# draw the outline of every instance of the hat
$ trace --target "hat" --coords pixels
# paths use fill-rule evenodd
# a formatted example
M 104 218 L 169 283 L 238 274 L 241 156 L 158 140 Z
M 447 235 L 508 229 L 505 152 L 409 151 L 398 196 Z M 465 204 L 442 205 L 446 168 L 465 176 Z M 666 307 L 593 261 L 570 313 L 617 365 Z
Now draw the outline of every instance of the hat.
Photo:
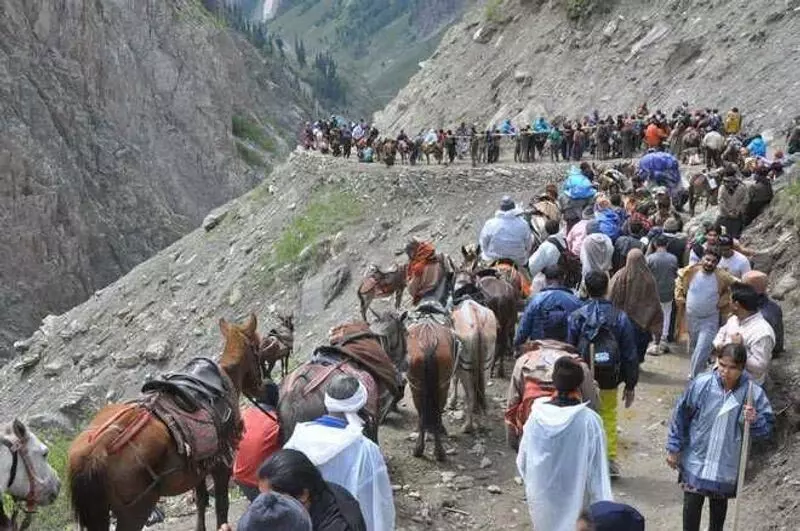
M 515 204 L 513 200 L 510 196 L 505 196 L 501 199 L 500 206 L 500 210 L 503 211 L 507 211 L 511 210 L 515 208 Z
M 642 515 L 634 508 L 625 504 L 608 501 L 600 501 L 591 505 L 590 510 L 596 531 L 645 531 L 645 521 Z
M 237 527 L 238 531 L 259 531 L 265 529 L 269 529 L 273 531 L 312 531 L 312 525 L 310 517 L 306 510 L 299 501 L 291 497 L 274 492 L 269 492 L 261 494 L 253 501 L 239 521 Z
M 763 272 L 755 270 L 751 270 L 742 276 L 742 283 L 749 285 L 760 295 L 766 292 L 768 281 L 768 276 Z

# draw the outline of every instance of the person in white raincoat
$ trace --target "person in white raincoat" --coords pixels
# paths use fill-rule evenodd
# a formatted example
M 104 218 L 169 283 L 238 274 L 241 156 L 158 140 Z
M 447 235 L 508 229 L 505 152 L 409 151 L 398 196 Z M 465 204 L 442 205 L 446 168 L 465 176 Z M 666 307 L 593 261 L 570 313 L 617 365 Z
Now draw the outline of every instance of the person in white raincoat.
M 557 392 L 555 396 L 537 399 L 525 424 L 517 458 L 517 466 L 525 484 L 526 496 L 534 531 L 574 531 L 576 521 L 582 509 L 597 501 L 613 499 L 606 456 L 605 437 L 600 416 L 589 408 L 587 403 L 582 403 L 578 390 L 583 380 L 583 371 L 579 365 L 566 356 L 555 362 L 553 377 Z
M 325 480 L 343 486 L 358 500 L 368 531 L 392 531 L 395 527 L 395 511 L 391 486 L 386 465 L 378 445 L 363 435 L 363 422 L 358 414 L 367 402 L 367 391 L 361 382 L 352 376 L 336 375 L 327 387 L 324 401 L 328 414 L 313 421 L 297 424 L 291 437 L 284 447 L 301 451 L 316 465 Z

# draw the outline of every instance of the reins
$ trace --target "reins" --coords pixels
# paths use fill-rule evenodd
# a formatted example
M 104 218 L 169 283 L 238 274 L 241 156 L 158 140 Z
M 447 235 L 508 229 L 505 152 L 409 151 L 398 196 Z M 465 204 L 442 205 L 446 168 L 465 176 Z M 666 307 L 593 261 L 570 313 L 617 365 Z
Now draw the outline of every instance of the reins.
M 5 438 L 1 438 L 0 443 L 8 449 L 12 456 L 12 463 L 8 481 L 6 487 L 7 489 L 11 487 L 17 479 L 18 465 L 21 460 L 28 477 L 29 488 L 26 498 L 23 500 L 18 500 L 12 496 L 15 500 L 15 504 L 14 511 L 11 518 L 12 529 L 23 531 L 29 527 L 32 521 L 33 514 L 37 512 L 36 498 L 37 488 L 37 480 L 28 454 L 24 446 L 26 440 L 20 440 L 13 442 Z M 24 504 L 22 510 L 25 514 L 23 521 L 19 527 L 14 527 L 18 516 L 19 509 L 24 500 Z

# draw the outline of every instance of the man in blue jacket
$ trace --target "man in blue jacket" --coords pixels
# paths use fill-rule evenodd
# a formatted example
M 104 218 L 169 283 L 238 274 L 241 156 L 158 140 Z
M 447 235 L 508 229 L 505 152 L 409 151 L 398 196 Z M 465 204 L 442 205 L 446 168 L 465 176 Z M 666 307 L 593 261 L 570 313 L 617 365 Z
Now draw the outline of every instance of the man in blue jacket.
M 525 309 L 518 328 L 514 344 L 517 348 L 528 340 L 552 339 L 562 341 L 567 341 L 567 318 L 574 311 L 581 307 L 582 303 L 574 293 L 563 285 L 564 273 L 558 265 L 548 265 L 542 270 L 546 280 L 546 286 L 531 299 Z
M 609 281 L 606 272 L 590 271 L 584 276 L 584 284 L 590 299 L 584 306 L 576 310 L 569 316 L 567 342 L 575 345 L 586 363 L 593 367 L 595 379 L 600 390 L 600 406 L 598 412 L 603 420 L 606 435 L 610 474 L 612 478 L 620 476 L 620 470 L 616 461 L 617 453 L 617 410 L 618 394 L 617 389 L 620 383 L 626 383 L 623 395 L 626 408 L 631 406 L 634 400 L 639 371 L 639 363 L 633 325 L 630 319 L 623 311 L 616 309 L 606 297 Z

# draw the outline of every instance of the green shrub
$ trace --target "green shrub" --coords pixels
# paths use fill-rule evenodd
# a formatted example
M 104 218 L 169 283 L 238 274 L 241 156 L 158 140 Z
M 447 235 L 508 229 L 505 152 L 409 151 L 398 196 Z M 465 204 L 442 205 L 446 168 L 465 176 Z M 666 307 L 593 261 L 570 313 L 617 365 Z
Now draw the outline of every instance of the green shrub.
M 503 15 L 501 7 L 504 0 L 489 0 L 485 7 L 485 17 L 487 21 L 492 22 L 498 23 L 503 21 Z
M 236 145 L 237 152 L 242 160 L 247 164 L 252 167 L 260 168 L 266 166 L 263 157 L 256 151 L 237 140 Z
M 232 117 L 232 131 L 234 136 L 239 139 L 247 141 L 255 147 L 264 151 L 271 153 L 275 151 L 275 146 L 274 142 L 267 134 L 265 128 L 255 121 L 241 116 L 236 115 Z

